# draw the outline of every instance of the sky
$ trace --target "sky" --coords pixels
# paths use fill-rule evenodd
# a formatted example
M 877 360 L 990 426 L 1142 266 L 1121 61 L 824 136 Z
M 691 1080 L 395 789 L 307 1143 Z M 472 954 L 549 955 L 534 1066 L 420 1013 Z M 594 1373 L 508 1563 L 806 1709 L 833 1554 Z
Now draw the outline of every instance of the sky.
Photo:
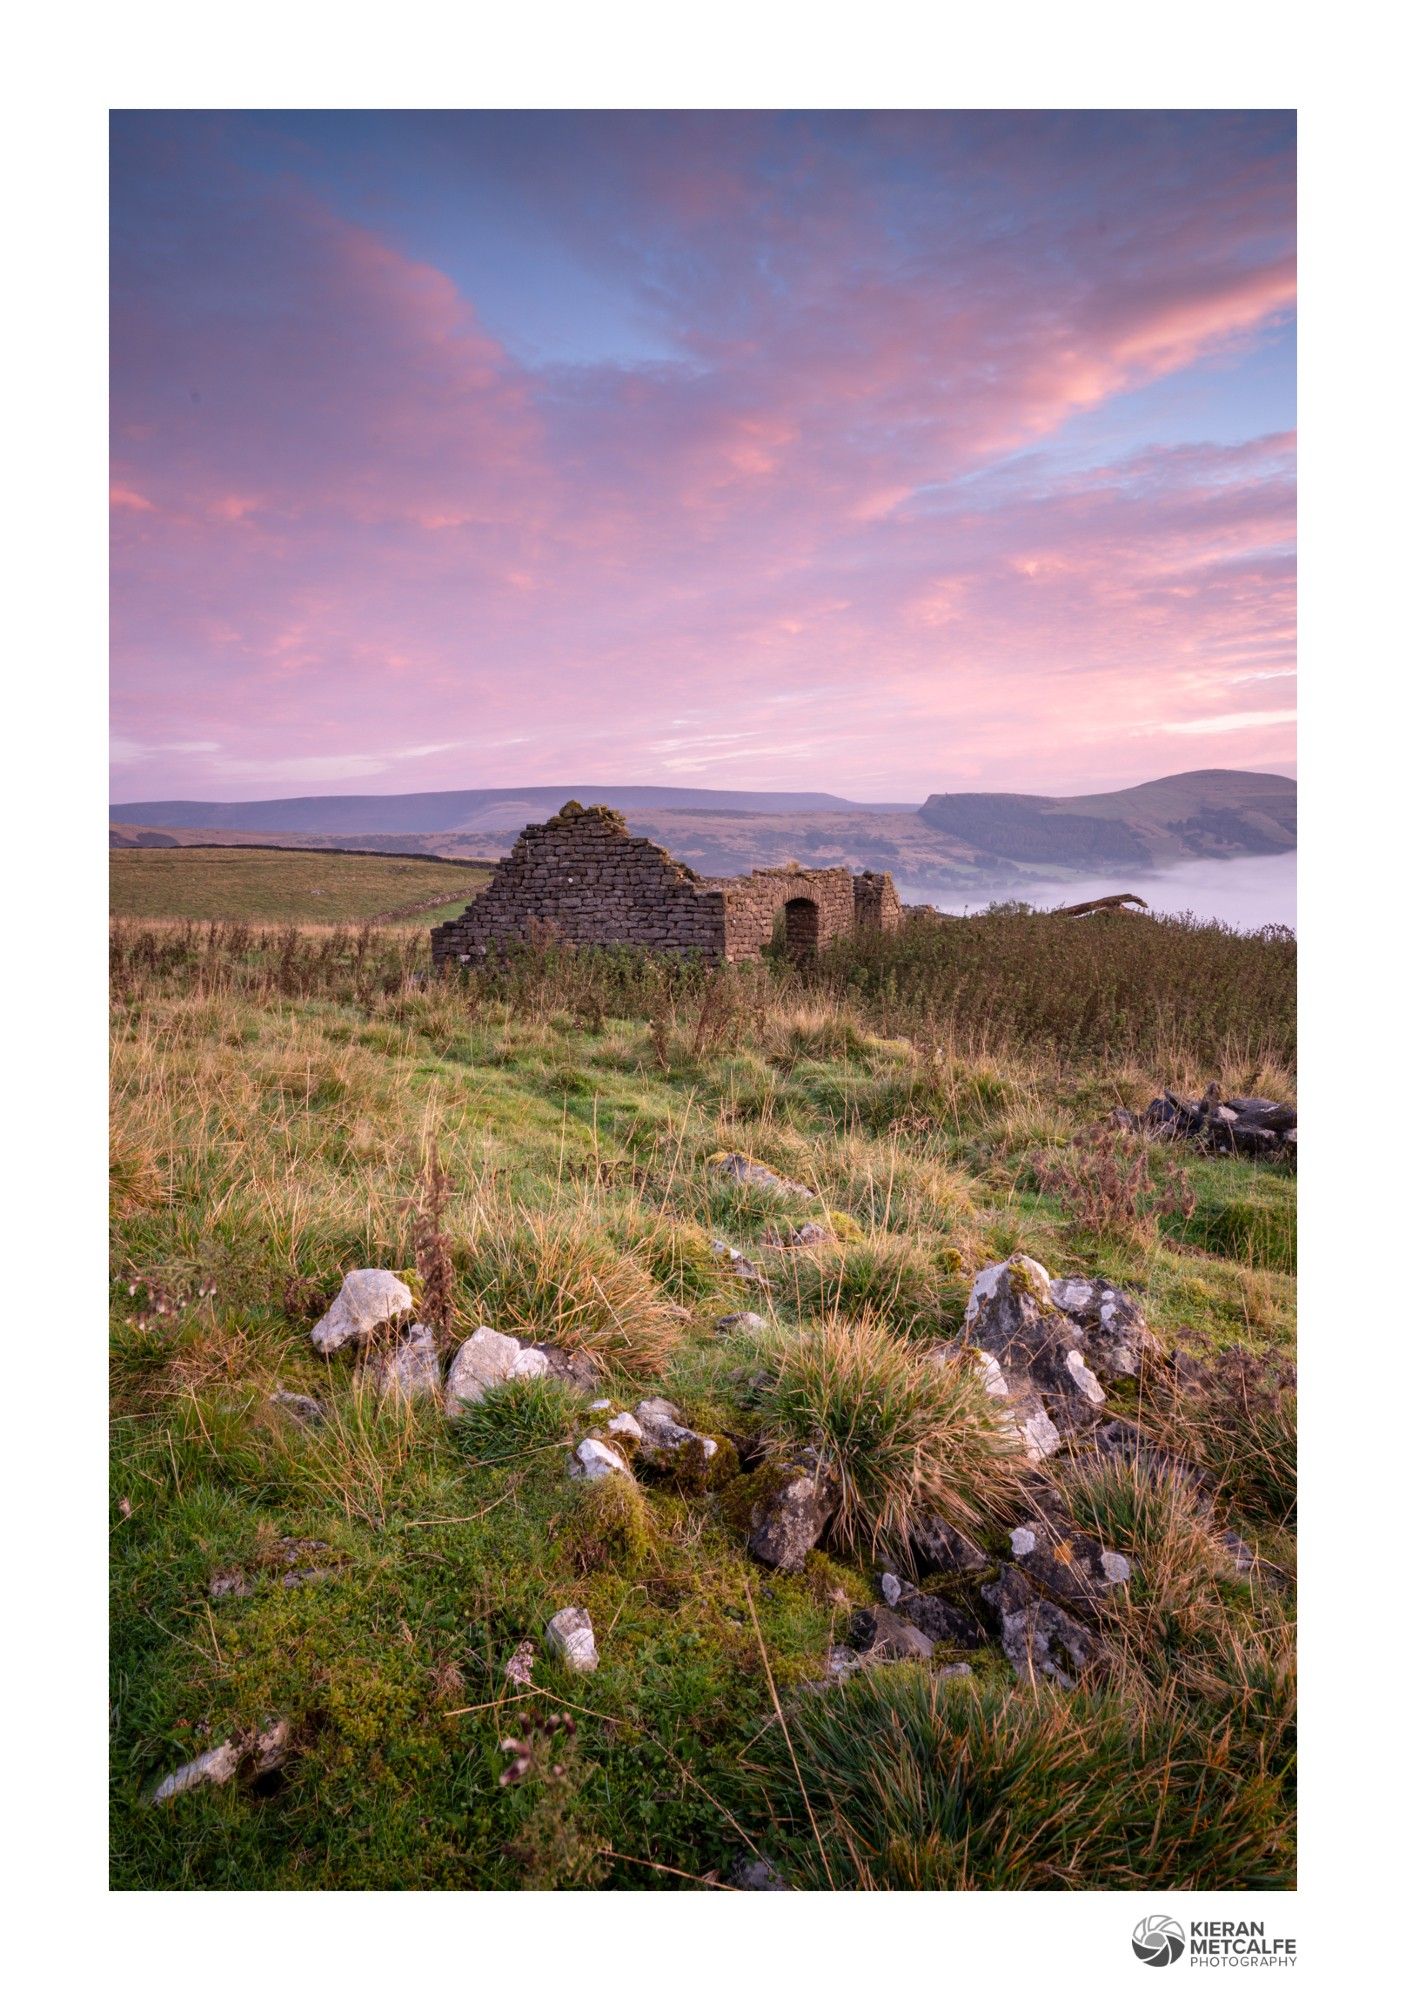
M 117 113 L 112 122 L 112 797 L 233 799 L 600 781 L 835 792 L 856 800 L 906 801 L 949 790 L 1103 791 L 1187 768 L 1294 769 L 1295 129 L 1291 113 Z

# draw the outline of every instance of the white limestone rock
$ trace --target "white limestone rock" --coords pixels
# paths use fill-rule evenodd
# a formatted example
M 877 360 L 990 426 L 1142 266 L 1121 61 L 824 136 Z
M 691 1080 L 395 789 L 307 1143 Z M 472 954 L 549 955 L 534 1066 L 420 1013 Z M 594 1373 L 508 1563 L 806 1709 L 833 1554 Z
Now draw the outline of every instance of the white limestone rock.
M 349 1344 L 360 1345 L 382 1327 L 410 1312 L 414 1306 L 409 1288 L 392 1272 L 378 1268 L 348 1272 L 333 1304 L 311 1331 L 312 1344 L 319 1353 L 330 1354 Z
M 627 1478 L 632 1477 L 628 1463 L 620 1453 L 599 1439 L 588 1437 L 576 1446 L 571 1456 L 568 1469 L 571 1477 L 592 1482 L 609 1476 L 622 1475 Z
M 482 1325 L 462 1344 L 451 1365 L 445 1388 L 445 1409 L 449 1416 L 459 1415 L 469 1406 L 480 1401 L 492 1389 L 516 1377 L 542 1376 L 549 1372 L 549 1358 L 538 1348 L 525 1346 L 514 1337 Z
M 545 1629 L 545 1644 L 549 1653 L 576 1672 L 592 1672 L 600 1664 L 590 1616 L 583 1608 L 568 1607 L 554 1615 Z

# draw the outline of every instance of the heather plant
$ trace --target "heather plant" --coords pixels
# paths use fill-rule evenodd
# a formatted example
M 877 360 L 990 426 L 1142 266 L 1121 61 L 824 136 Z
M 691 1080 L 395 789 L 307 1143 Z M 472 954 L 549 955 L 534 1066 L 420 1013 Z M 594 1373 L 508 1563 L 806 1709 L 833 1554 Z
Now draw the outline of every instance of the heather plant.
M 1196 1196 L 1189 1174 L 1167 1152 L 1134 1133 L 1105 1125 L 1081 1136 L 1074 1145 L 1058 1153 L 1041 1153 L 1034 1162 L 1034 1173 L 1042 1192 L 1061 1202 L 1075 1231 L 1096 1237 L 1119 1233 L 1136 1238 L 1151 1239 L 1162 1218 L 1188 1218 L 1195 1212 Z

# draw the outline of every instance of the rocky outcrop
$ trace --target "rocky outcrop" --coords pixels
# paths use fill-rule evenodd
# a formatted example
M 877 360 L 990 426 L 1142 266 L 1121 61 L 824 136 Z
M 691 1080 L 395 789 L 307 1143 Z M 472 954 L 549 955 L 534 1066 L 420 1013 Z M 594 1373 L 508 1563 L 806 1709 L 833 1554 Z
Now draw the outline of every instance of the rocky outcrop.
M 1105 1548 L 1098 1539 L 1064 1524 L 1052 1530 L 1048 1523 L 1031 1519 L 1011 1530 L 1009 1540 L 1012 1561 L 1022 1576 L 1044 1593 L 1075 1609 L 1096 1612 L 1105 1599 L 1121 1591 L 1131 1578 L 1133 1565 L 1127 1555 Z
M 900 1597 L 893 1607 L 894 1613 L 924 1635 L 930 1642 L 972 1649 L 985 1643 L 986 1636 L 978 1622 L 963 1608 L 938 1595 L 930 1593 L 910 1592 Z
M 920 1571 L 941 1574 L 959 1574 L 982 1570 L 987 1566 L 988 1558 L 983 1550 L 965 1534 L 935 1511 L 920 1518 L 910 1534 L 909 1545 L 912 1556 Z
M 1018 1676 L 1035 1686 L 1043 1677 L 1066 1689 L 1072 1688 L 1082 1675 L 1102 1662 L 1103 1648 L 1097 1637 L 1054 1601 L 1039 1596 L 1028 1581 L 1011 1568 L 1004 1568 L 995 1581 L 983 1587 L 982 1595 L 999 1615 L 1001 1647 Z
M 1144 1364 L 1158 1355 L 1159 1347 L 1135 1298 L 1103 1278 L 1051 1279 L 1050 1290 L 1054 1305 L 1077 1326 L 1083 1337 L 1085 1358 L 1096 1371 L 1109 1378 L 1136 1377 Z
M 1054 1302 L 1049 1273 L 1031 1258 L 1018 1255 L 980 1272 L 973 1284 L 964 1321 L 965 1338 L 977 1351 L 989 1394 L 1005 1402 L 1028 1461 L 1034 1464 L 1058 1451 L 1067 1441 L 1096 1425 L 1103 1412 L 1106 1392 L 1083 1356 L 1084 1335 Z
M 1198 1101 L 1167 1089 L 1139 1116 L 1123 1114 L 1130 1124 L 1158 1141 L 1189 1141 L 1205 1151 L 1243 1154 L 1297 1161 L 1297 1111 L 1293 1103 L 1252 1096 L 1224 1096 L 1218 1083 L 1209 1083 Z

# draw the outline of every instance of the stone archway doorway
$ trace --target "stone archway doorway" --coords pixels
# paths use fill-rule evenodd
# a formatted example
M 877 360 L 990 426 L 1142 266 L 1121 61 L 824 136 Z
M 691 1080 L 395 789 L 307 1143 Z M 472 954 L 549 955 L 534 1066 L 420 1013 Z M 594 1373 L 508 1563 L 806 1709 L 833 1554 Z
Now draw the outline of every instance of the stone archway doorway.
M 815 959 L 819 948 L 819 906 L 813 899 L 798 897 L 787 901 L 784 906 L 784 942 L 787 955 L 794 960 L 803 961 Z

